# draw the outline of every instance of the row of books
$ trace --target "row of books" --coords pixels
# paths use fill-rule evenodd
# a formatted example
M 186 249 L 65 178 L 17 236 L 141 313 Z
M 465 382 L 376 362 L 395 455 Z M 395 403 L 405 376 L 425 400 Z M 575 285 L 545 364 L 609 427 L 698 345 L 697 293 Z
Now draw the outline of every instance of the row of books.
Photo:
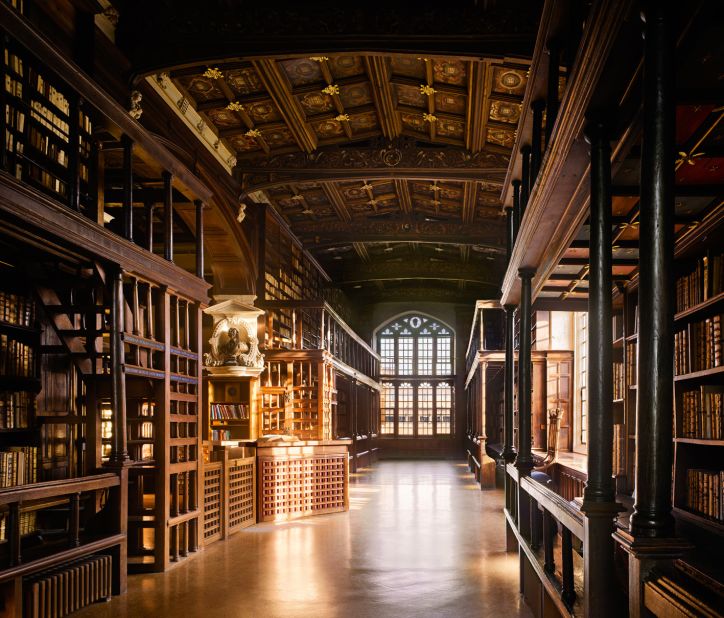
M 683 391 L 680 396 L 681 416 L 681 430 L 680 437 L 717 440 L 724 439 L 724 429 L 722 424 L 724 393 L 724 387 L 716 386 L 703 386 L 698 389 Z
M 212 441 L 222 441 L 231 440 L 231 430 L 221 430 L 213 429 L 211 433 L 212 437 L 211 436 Z
M 0 393 L 0 429 L 28 428 L 35 406 L 35 401 L 34 396 L 30 393 L 22 391 L 16 392 L 4 392 Z
M 69 162 L 68 155 L 67 145 L 54 139 L 42 132 L 31 126 L 29 133 L 29 144 L 38 152 L 43 156 L 63 167 L 67 167 Z
M 626 348 L 626 384 L 631 385 L 637 385 L 637 343 L 627 343 Z
M 35 304 L 32 299 L 26 296 L 4 291 L 0 291 L 0 320 L 10 324 L 30 327 L 33 326 L 35 319 Z
M 53 104 L 56 108 L 67 116 L 70 114 L 70 105 L 68 100 L 63 93 L 59 91 L 51 84 L 45 80 L 45 78 L 31 67 L 29 73 L 28 80 L 31 86 L 43 97 Z
M 37 529 L 37 511 L 20 511 L 19 523 L 20 533 L 21 536 L 29 534 Z M 0 514 L 0 540 L 4 541 L 8 541 L 8 513 Z
M 7 447 L 4 451 L 0 451 L 0 488 L 5 488 L 37 482 L 37 447 L 29 446 L 23 446 L 21 447 Z
M 248 405 L 240 403 L 212 403 L 210 406 L 210 412 L 211 420 L 243 420 L 249 418 L 249 409 Z
M 693 372 L 711 369 L 722 365 L 722 331 L 721 327 L 722 313 L 698 322 L 689 324 L 686 328 L 675 333 L 675 369 L 677 376 Z
M 719 471 L 704 469 L 688 469 L 687 474 L 687 487 L 686 508 L 718 521 L 724 522 L 724 471 Z
M 711 254 L 699 258 L 695 263 L 692 271 L 678 278 L 676 282 L 676 311 L 681 312 L 713 298 L 724 291 L 724 270 L 722 266 L 723 254 Z
M 624 398 L 625 394 L 624 366 L 622 362 L 613 362 L 613 400 L 619 400 Z
M 0 376 L 32 377 L 35 373 L 35 353 L 34 348 L 3 334 L 0 337 Z

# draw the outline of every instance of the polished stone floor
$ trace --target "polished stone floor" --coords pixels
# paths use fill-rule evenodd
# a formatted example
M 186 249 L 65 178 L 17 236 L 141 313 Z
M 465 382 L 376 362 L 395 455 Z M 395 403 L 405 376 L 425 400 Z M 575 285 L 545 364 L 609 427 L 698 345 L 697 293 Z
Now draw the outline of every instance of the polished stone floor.
M 444 461 L 384 461 L 352 477 L 350 513 L 320 516 L 283 524 L 259 524 L 237 534 L 225 542 L 218 542 L 164 574 L 130 576 L 128 594 L 77 613 L 78 618 L 162 617 L 205 618 L 258 617 L 262 618 L 449 617 L 495 616 L 500 618 L 531 615 L 518 594 L 518 555 L 506 554 L 501 491 L 480 491 L 463 463 Z

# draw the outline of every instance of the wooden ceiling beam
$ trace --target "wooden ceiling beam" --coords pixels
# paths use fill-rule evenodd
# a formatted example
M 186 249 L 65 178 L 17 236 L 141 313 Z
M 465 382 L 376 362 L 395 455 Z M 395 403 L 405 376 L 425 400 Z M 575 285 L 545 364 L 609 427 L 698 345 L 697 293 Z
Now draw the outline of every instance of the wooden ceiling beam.
M 462 210 L 462 219 L 463 223 L 472 223 L 474 219 L 477 201 L 478 187 L 478 183 L 471 183 L 469 182 L 464 184 L 464 190 Z
M 365 244 L 360 242 L 353 242 L 352 244 L 355 251 L 360 259 L 365 263 L 370 263 L 370 256 Z
M 381 127 L 383 135 L 389 139 L 396 138 L 401 134 L 402 128 L 400 117 L 396 110 L 395 101 L 390 84 L 390 78 L 389 69 L 385 58 L 378 56 L 367 56 L 364 60 L 367 73 L 371 82 L 373 96 L 377 110 L 378 121 Z
M 342 196 L 334 183 L 327 182 L 322 184 L 323 190 L 327 198 L 332 205 L 337 215 L 341 221 L 350 221 L 352 218 Z
M 401 210 L 404 215 L 411 215 L 413 208 L 408 182 L 401 179 L 395 179 L 394 184 L 398 199 L 398 201 Z
M 258 93 L 260 94 L 245 95 L 239 96 L 232 94 L 231 100 L 239 103 L 243 105 L 249 105 L 261 102 L 266 101 L 270 98 L 268 94 L 264 93 Z M 229 99 L 215 99 L 213 100 L 197 102 L 196 109 L 199 112 L 205 112 L 214 109 L 225 109 L 229 102 Z
M 470 61 L 468 71 L 469 78 L 468 83 L 469 96 L 467 98 L 466 121 L 466 147 L 473 152 L 479 152 L 484 147 L 487 117 L 488 99 L 492 83 L 492 73 L 487 62 Z
M 261 80 L 285 121 L 292 135 L 302 151 L 310 153 L 317 149 L 317 136 L 306 121 L 306 117 L 299 103 L 289 90 L 287 81 L 274 60 L 270 59 L 260 59 L 252 62 Z
M 409 105 L 401 104 L 397 104 L 397 110 L 401 113 L 406 113 L 422 115 L 427 112 L 429 113 L 430 103 L 427 110 Z M 434 113 L 436 118 L 442 120 L 447 120 L 457 122 L 464 122 L 466 116 L 439 111 Z M 434 97 L 428 97 L 429 100 L 434 100 Z M 432 108 L 434 112 L 434 103 L 432 103 Z
M 363 84 L 369 81 L 367 77 L 363 75 L 335 79 L 327 67 L 327 62 L 322 60 L 320 67 L 325 78 L 325 83 L 320 82 L 294 87 L 291 90 L 291 94 L 294 96 L 319 92 L 328 85 L 334 84 L 340 87 L 353 86 Z
M 482 268 L 479 264 L 466 264 L 459 260 L 451 261 L 433 261 L 420 256 L 417 256 L 403 261 L 375 260 L 344 270 L 336 280 L 339 285 L 350 285 L 369 281 L 422 280 L 470 281 L 486 285 L 499 285 L 503 270 L 492 265 L 489 269 Z
M 433 83 L 432 63 L 426 60 L 426 71 L 427 85 L 433 85 L 436 92 L 440 93 L 467 96 L 468 92 L 467 88 L 439 82 Z M 399 75 L 392 75 L 389 80 L 391 84 L 407 86 L 417 89 L 426 84 L 417 79 Z
M 359 221 L 354 220 L 350 222 L 326 221 L 307 222 L 295 224 L 294 230 L 297 235 L 308 243 L 309 250 L 354 242 L 434 242 L 477 245 L 500 251 L 504 249 L 505 225 L 490 221 L 464 224 L 445 221 L 410 221 L 398 219 L 376 219 L 372 218 Z

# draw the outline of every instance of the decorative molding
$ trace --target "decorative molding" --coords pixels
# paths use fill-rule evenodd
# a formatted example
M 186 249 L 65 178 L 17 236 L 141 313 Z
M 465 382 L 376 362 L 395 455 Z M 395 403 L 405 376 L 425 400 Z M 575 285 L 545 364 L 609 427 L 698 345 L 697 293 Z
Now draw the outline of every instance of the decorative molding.
M 188 105 L 188 101 L 172 81 L 167 73 L 161 73 L 156 75 L 147 77 L 146 81 L 153 89 L 197 137 L 200 141 L 222 166 L 227 173 L 231 174 L 236 162 L 235 153 L 229 149 L 221 142 L 216 134 L 206 123 L 202 117 L 192 106 Z M 186 101 L 185 112 L 178 105 L 178 101 Z
M 305 221 L 294 226 L 295 234 L 306 241 L 305 245 L 310 249 L 339 244 L 343 242 L 437 242 L 485 246 L 497 250 L 503 250 L 504 224 L 489 222 L 468 224 L 436 221 L 412 221 L 367 219 L 359 221 Z
M 342 285 L 349 285 L 369 281 L 422 280 L 441 280 L 456 281 L 460 280 L 478 283 L 484 285 L 499 287 L 502 280 L 503 269 L 491 261 L 489 268 L 480 265 L 466 264 L 459 262 L 448 262 L 424 260 L 407 261 L 403 262 L 396 261 L 392 262 L 373 261 L 345 271 L 341 275 L 337 281 Z
M 483 171 L 506 172 L 511 156 L 501 153 L 484 151 L 472 153 L 463 148 L 451 146 L 433 147 L 419 145 L 414 138 L 402 137 L 391 140 L 375 139 L 371 146 L 363 147 L 354 145 L 325 147 L 309 153 L 299 152 L 275 155 L 268 157 L 261 156 L 241 159 L 238 165 L 240 172 L 250 174 L 268 172 L 294 172 L 328 170 L 378 170 L 388 172 L 392 170 L 438 169 L 441 176 L 448 170 L 476 170 L 479 174 L 477 179 L 483 179 Z
M 254 296 L 237 296 L 204 309 L 204 313 L 212 316 L 214 320 L 212 335 L 208 341 L 210 350 L 204 354 L 204 365 L 207 371 L 215 375 L 258 375 L 264 370 L 264 356 L 259 352 L 258 327 L 258 316 L 264 314 L 263 310 L 253 306 Z

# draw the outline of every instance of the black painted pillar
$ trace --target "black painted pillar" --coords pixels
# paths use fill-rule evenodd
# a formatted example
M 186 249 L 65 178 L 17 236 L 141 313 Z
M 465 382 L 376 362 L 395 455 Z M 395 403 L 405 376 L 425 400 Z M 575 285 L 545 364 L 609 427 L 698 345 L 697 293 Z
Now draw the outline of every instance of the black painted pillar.
M 506 215 L 506 252 L 507 260 L 509 263 L 515 242 L 515 234 L 514 209 L 511 207 L 505 207 Z
M 128 240 L 133 241 L 133 153 L 134 143 L 132 139 L 123 134 L 121 140 L 123 151 L 123 167 L 122 171 L 123 177 L 123 199 L 122 206 L 123 236 Z
M 522 164 L 522 171 L 520 203 L 520 222 L 521 224 L 527 207 L 532 183 L 531 180 L 531 149 L 530 145 L 526 145 L 521 148 Z
M 537 179 L 541 164 L 543 152 L 542 136 L 543 126 L 543 114 L 545 107 L 545 100 L 539 99 L 532 103 L 533 117 L 531 148 L 531 166 L 530 173 L 529 196 Z
M 506 463 L 510 463 L 515 460 L 516 454 L 513 441 L 514 391 L 515 354 L 514 347 L 514 317 L 515 305 L 506 305 L 504 308 L 506 313 L 505 338 L 505 362 L 504 385 L 504 445 L 502 456 Z
M 204 203 L 200 200 L 195 200 L 194 204 L 196 209 L 196 245 L 195 249 L 196 255 L 196 276 L 200 278 L 204 278 L 204 241 L 203 218 Z
M 546 111 L 545 144 L 548 145 L 557 116 L 559 108 L 558 90 L 560 67 L 560 44 L 556 39 L 552 39 L 548 43 L 549 60 L 547 82 Z
M 613 382 L 612 369 L 612 226 L 610 145 L 607 127 L 601 121 L 593 121 L 586 127 L 586 135 L 591 145 L 590 192 L 590 264 L 588 314 L 589 333 L 588 368 L 587 372 L 589 401 L 588 430 L 589 439 L 587 463 L 588 475 L 584 496 L 585 502 L 612 502 L 616 496 L 612 475 L 613 414 L 612 405 Z
M 146 233 L 146 248 L 149 252 L 153 252 L 154 240 L 153 242 L 154 226 L 154 215 L 155 205 L 151 197 L 149 195 L 145 200 Z
M 521 200 L 521 181 L 516 179 L 512 181 L 513 191 L 513 240 L 514 242 L 517 237 L 522 217 Z M 515 243 L 513 242 L 513 247 Z
M 615 503 L 615 486 L 613 478 L 613 439 L 612 312 L 612 223 L 610 146 L 608 127 L 599 120 L 593 120 L 586 128 L 586 136 L 591 145 L 590 190 L 590 262 L 588 316 L 588 387 L 589 397 L 587 479 L 582 510 L 585 514 L 584 527 L 584 613 L 591 618 L 604 618 L 617 614 L 615 596 L 610 592 L 616 588 L 614 557 L 614 524 L 618 509 Z
M 165 171 L 162 176 L 164 185 L 163 189 L 164 203 L 164 256 L 166 260 L 173 261 L 173 195 L 172 174 Z
M 532 374 L 531 345 L 531 286 L 534 269 L 523 268 L 518 271 L 521 281 L 520 314 L 520 336 L 518 367 L 518 411 L 519 441 L 516 465 L 521 475 L 529 474 L 534 464 L 531 450 L 532 446 L 531 439 L 532 434 L 531 427 Z
M 674 535 L 674 522 L 671 514 L 673 381 L 673 312 L 674 198 L 675 113 L 674 55 L 675 45 L 673 20 L 668 3 L 645 2 L 643 12 L 645 23 L 643 130 L 641 165 L 639 316 L 636 475 L 636 500 L 630 522 L 631 533 L 636 536 L 665 538 Z
M 113 421 L 112 447 L 109 459 L 109 464 L 123 464 L 129 460 L 127 448 L 125 364 L 123 336 L 124 326 L 124 310 L 125 306 L 123 284 L 123 271 L 119 269 L 113 278 L 112 287 L 111 364 L 111 389 Z

